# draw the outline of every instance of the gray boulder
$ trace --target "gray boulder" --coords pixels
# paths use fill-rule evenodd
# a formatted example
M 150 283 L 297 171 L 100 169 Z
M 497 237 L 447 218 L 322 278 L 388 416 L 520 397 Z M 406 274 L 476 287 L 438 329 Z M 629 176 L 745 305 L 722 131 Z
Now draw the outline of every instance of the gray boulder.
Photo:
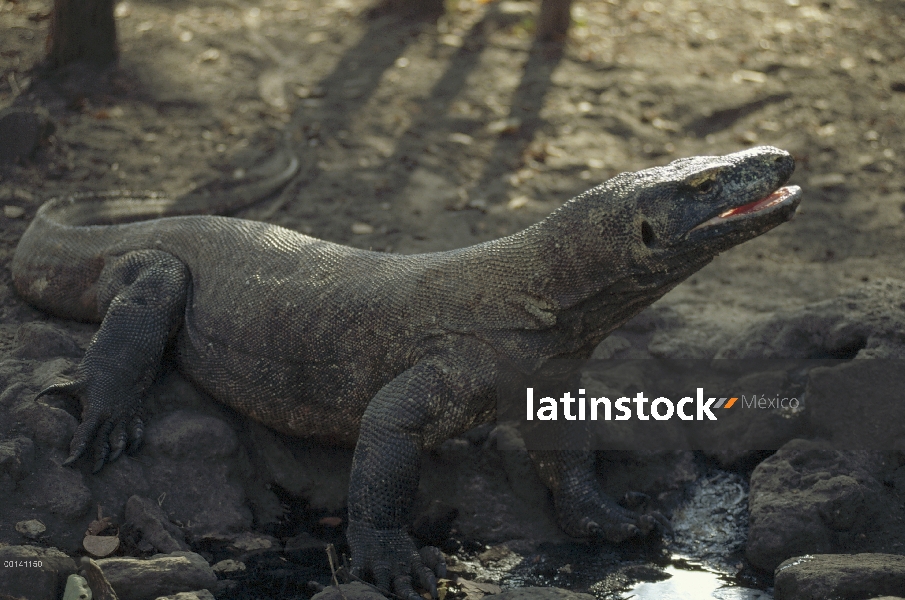
M 867 600 L 882 595 L 899 594 L 905 591 L 905 556 L 886 554 L 820 554 L 794 558 L 786 561 L 777 568 L 775 575 L 775 600 L 825 600 L 829 598 L 836 600 Z
M 372 587 L 358 582 L 347 583 L 336 586 L 329 586 L 324 589 L 313 596 L 311 600 L 385 600 L 385 596 Z
M 188 410 L 178 410 L 151 421 L 146 428 L 144 452 L 154 462 L 146 470 L 147 479 L 156 496 L 165 494 L 161 507 L 171 519 L 185 524 L 185 531 L 193 539 L 221 539 L 239 531 L 250 529 L 252 521 L 251 512 L 245 504 L 245 496 L 241 483 L 236 479 L 234 462 L 239 449 L 237 436 L 232 428 L 222 419 Z
M 718 358 L 905 358 L 905 282 L 887 277 L 855 288 L 837 297 L 789 311 L 781 311 L 745 330 L 717 353 Z
M 131 496 L 126 504 L 125 513 L 126 521 L 134 526 L 142 535 L 142 542 L 160 552 L 165 553 L 189 550 L 182 533 L 177 526 L 172 523 L 157 503 L 149 499 L 138 496 Z
M 29 566 L 18 568 L 3 568 L 0 580 L 0 598 L 26 598 L 30 600 L 57 600 L 64 592 L 67 578 L 78 570 L 75 561 L 56 548 L 42 548 L 30 546 L 0 546 L 0 564 L 10 561 L 21 561 Z
M 83 352 L 70 334 L 61 328 L 48 323 L 36 321 L 26 323 L 20 326 L 16 333 L 15 340 L 16 347 L 13 349 L 12 356 L 16 358 L 29 359 L 45 359 L 63 356 L 80 357 Z
M 204 590 L 200 590 L 188 592 L 181 592 L 176 594 L 165 596 L 161 596 L 155 600 L 215 600 L 214 594 L 205 589 Z
M 106 578 L 110 583 L 120 600 L 154 600 L 159 597 L 209 588 L 217 584 L 216 574 L 204 559 L 196 553 L 179 551 L 167 554 L 160 554 L 147 559 L 125 558 L 109 558 L 96 561 Z
M 772 571 L 783 561 L 795 556 L 848 552 L 897 552 L 905 535 L 900 515 L 903 496 L 895 488 L 882 484 L 893 471 L 882 455 L 865 452 L 844 452 L 833 449 L 826 443 L 798 439 L 787 443 L 774 455 L 763 461 L 752 473 L 749 499 L 750 525 L 745 555 L 756 568 Z

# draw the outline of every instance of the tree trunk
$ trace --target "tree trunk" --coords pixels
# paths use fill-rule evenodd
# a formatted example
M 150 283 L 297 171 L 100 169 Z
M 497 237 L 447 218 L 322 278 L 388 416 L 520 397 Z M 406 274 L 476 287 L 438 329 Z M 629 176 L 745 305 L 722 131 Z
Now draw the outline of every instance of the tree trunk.
M 411 17 L 432 17 L 441 15 L 444 11 L 444 0 L 380 0 L 372 10 L 372 14 L 389 14 L 391 13 Z
M 58 67 L 77 61 L 84 60 L 99 63 L 108 63 L 116 60 L 118 53 L 114 15 L 115 0 L 54 0 L 48 44 L 48 59 L 53 67 Z
M 563 42 L 566 38 L 571 19 L 570 12 L 572 0 L 542 0 L 541 4 L 536 33 L 538 39 L 545 41 Z

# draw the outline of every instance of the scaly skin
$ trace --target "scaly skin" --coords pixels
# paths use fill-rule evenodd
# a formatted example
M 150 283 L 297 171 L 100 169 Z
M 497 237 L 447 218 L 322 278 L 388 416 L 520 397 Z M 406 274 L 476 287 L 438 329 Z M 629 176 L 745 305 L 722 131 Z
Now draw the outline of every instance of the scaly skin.
M 83 419 L 72 441 L 70 463 L 93 445 L 98 468 L 141 440 L 141 400 L 158 369 L 165 346 L 173 341 L 179 370 L 218 400 L 278 431 L 331 443 L 356 445 L 349 494 L 349 536 L 354 571 L 373 579 L 381 589 L 414 600 L 413 581 L 435 594 L 435 577 L 445 573 L 441 554 L 431 547 L 418 552 L 405 530 L 417 484 L 421 452 L 494 417 L 496 366 L 500 360 L 531 370 L 554 358 L 586 357 L 612 331 L 725 250 L 791 219 L 801 198 L 797 187 L 769 196 L 791 176 L 795 161 L 780 149 L 761 147 L 721 157 L 695 157 L 635 173 L 624 173 L 566 203 L 542 222 L 511 236 L 459 250 L 406 256 L 357 250 L 313 238 L 269 224 L 214 216 L 185 216 L 121 223 L 159 213 L 113 198 L 50 201 L 41 209 L 20 242 L 11 266 L 16 288 L 27 301 L 58 316 L 102 322 L 73 382 L 44 391 L 69 393 L 82 400 Z M 534 456 L 540 476 L 552 490 L 563 528 L 571 535 L 620 541 L 668 524 L 659 514 L 638 515 L 605 498 L 592 475 L 592 456 L 566 452 Z M 768 197 L 777 201 L 765 209 L 720 218 L 720 213 Z

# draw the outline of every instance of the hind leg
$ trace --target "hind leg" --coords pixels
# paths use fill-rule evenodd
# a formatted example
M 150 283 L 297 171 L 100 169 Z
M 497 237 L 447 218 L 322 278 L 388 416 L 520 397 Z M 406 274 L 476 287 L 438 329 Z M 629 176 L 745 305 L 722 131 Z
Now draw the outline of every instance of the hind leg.
M 187 266 L 170 254 L 154 250 L 129 252 L 109 262 L 102 272 L 98 284 L 98 304 L 103 320 L 78 368 L 78 376 L 73 382 L 54 385 L 40 392 L 38 396 L 54 393 L 64 393 L 78 398 L 82 405 L 82 420 L 71 441 L 70 454 L 64 464 L 71 464 L 86 452 L 90 443 L 94 445 L 95 473 L 106 463 L 117 459 L 127 446 L 133 452 L 141 442 L 142 433 L 141 406 L 145 393 L 159 371 L 163 353 L 168 341 L 181 326 L 190 278 Z

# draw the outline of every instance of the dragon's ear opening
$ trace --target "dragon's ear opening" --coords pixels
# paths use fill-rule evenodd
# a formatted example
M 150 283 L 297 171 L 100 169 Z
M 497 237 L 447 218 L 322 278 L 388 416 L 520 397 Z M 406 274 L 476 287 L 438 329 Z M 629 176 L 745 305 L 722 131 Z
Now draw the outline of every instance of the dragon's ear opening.
M 653 244 L 654 240 L 654 233 L 652 228 L 647 221 L 643 221 L 641 225 L 641 233 L 642 241 L 645 245 L 649 247 Z

